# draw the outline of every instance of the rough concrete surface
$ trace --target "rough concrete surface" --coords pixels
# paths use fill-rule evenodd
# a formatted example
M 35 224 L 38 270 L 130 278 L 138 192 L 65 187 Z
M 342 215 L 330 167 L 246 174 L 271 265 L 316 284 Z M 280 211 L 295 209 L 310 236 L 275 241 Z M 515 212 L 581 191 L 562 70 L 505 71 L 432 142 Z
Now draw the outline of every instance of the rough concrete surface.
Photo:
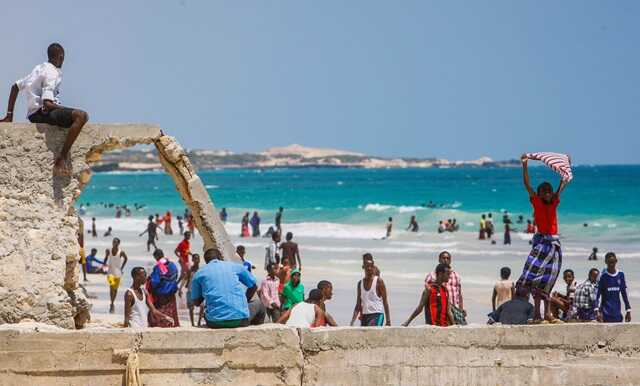
M 9 386 L 36 385 L 122 385 L 124 379 L 126 358 L 132 353 L 138 353 L 140 374 L 144 385 L 412 385 L 497 385 L 640 385 L 640 324 L 609 325 L 595 324 L 548 326 L 437 328 L 424 327 L 294 329 L 276 325 L 230 330 L 212 330 L 191 328 L 134 330 L 128 329 L 92 329 L 73 331 L 46 326 L 42 328 L 31 323 L 0 327 L 0 384 Z
M 204 187 L 179 144 L 171 137 L 163 135 L 159 127 L 151 125 L 131 124 L 90 124 L 83 129 L 71 150 L 71 156 L 74 174 L 70 177 L 52 176 L 52 164 L 66 137 L 67 129 L 46 125 L 0 123 L 0 219 L 0 323 L 10 323 L 31 320 L 69 328 L 82 328 L 89 316 L 90 305 L 77 285 L 79 271 L 77 265 L 79 248 L 76 237 L 80 224 L 73 208 L 73 203 L 91 178 L 90 164 L 99 160 L 102 152 L 142 144 L 154 144 L 158 150 L 160 161 L 176 183 L 179 192 L 193 210 L 196 226 L 204 239 L 206 248 L 215 247 L 228 259 L 234 259 L 233 248 Z

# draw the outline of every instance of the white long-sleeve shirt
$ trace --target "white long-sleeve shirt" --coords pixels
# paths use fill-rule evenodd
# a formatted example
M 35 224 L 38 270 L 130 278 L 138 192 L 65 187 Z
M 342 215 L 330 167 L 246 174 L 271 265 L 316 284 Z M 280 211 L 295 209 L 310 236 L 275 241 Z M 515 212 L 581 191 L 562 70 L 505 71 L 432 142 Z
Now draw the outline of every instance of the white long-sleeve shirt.
M 36 66 L 31 73 L 23 78 L 15 82 L 19 90 L 25 92 L 27 99 L 27 118 L 42 108 L 44 100 L 50 100 L 59 105 L 59 87 L 62 81 L 62 70 L 49 62 L 45 62 Z

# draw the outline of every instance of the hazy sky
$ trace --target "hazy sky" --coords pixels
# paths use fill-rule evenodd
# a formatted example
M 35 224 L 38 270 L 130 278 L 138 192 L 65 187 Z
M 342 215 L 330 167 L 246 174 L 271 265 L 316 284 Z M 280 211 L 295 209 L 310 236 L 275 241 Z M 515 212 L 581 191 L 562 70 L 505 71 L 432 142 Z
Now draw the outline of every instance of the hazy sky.
M 485 155 L 498 159 L 513 158 L 525 151 L 558 151 L 570 153 L 576 163 L 640 163 L 640 1 L 512 1 L 352 1 L 308 0 L 256 1 L 36 1 L 5 1 L 0 24 L 0 112 L 3 116 L 10 84 L 46 59 L 45 49 L 52 40 L 62 43 L 67 52 L 61 98 L 65 104 L 86 108 L 94 122 L 156 122 L 188 148 L 226 148 L 237 152 L 252 151 L 293 143 L 346 149 L 384 156 L 435 156 L 453 159 L 470 159 Z M 24 99 L 20 98 L 16 119 L 24 120 Z

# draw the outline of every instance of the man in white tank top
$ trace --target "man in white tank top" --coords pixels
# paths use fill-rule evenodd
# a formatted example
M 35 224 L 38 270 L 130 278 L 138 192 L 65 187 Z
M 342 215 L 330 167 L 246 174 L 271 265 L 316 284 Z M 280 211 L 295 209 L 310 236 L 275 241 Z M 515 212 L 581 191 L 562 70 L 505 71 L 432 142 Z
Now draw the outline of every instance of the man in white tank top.
M 391 324 L 389 308 L 385 284 L 381 278 L 375 275 L 375 266 L 373 260 L 364 260 L 363 267 L 365 272 L 365 276 L 362 280 L 358 282 L 356 304 L 351 323 L 352 327 L 359 314 L 361 317 L 361 326 L 390 326 Z
M 124 301 L 125 306 L 124 317 L 124 327 L 141 328 L 149 327 L 148 320 L 148 315 L 150 311 L 156 318 L 165 318 L 169 323 L 173 324 L 173 318 L 158 311 L 149 299 L 149 295 L 144 287 L 147 277 L 145 269 L 141 267 L 134 267 L 131 272 L 133 280 L 132 286 L 125 292 Z

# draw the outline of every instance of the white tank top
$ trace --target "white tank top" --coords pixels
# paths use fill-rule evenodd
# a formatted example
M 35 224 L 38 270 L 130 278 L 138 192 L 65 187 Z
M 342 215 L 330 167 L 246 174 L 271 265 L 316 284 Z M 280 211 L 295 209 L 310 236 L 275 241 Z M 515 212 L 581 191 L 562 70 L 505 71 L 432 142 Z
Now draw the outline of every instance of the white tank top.
M 143 298 L 142 300 L 139 300 L 134 290 L 130 288 L 128 290 L 133 296 L 134 300 L 134 304 L 132 307 L 129 322 L 129 326 L 133 328 L 143 328 L 148 327 L 148 315 L 149 309 L 146 302 L 146 298 L 145 289 L 142 290 Z
M 367 291 L 364 287 L 364 279 L 361 280 L 361 293 L 362 313 L 365 314 L 384 313 L 384 307 L 382 299 L 376 292 L 377 286 L 378 276 L 375 276 L 372 281 L 371 288 Z
M 121 268 L 122 264 L 121 250 L 119 248 L 114 255 L 110 255 L 108 259 L 108 274 L 113 276 L 120 277 L 122 276 L 122 272 Z M 111 254 L 111 248 L 109 251 L 110 251 Z
M 315 304 L 311 304 L 306 302 L 302 302 L 295 305 L 291 311 L 289 318 L 286 324 L 288 326 L 296 327 L 301 328 L 309 328 L 314 323 L 315 319 Z

